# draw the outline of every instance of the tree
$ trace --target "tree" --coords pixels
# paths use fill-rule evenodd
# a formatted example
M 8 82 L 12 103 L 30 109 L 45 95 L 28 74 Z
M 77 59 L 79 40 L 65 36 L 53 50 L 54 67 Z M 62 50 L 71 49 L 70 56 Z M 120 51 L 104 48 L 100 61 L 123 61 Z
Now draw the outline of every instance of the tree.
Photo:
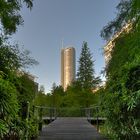
M 118 4 L 116 8 L 117 8 L 118 12 L 116 18 L 112 21 L 107 24 L 103 29 L 101 32 L 101 37 L 102 37 L 106 40 L 112 39 L 111 38 L 111 37 L 121 30 L 125 25 L 129 23 L 133 23 L 133 29 L 136 29 L 137 25 L 140 19 L 140 15 L 139 17 L 140 11 L 139 12 L 140 6 L 140 1 L 138 0 L 121 0 L 119 4 Z
M 9 39 L 9 35 L 11 35 L 17 31 L 17 26 L 21 25 L 23 24 L 23 20 L 20 14 L 20 11 L 23 5 L 23 3 L 25 3 L 27 7 L 31 9 L 33 5 L 33 0 L 0 0 L 0 55 L 0 74 L 3 73 L 2 77 L 0 76 L 0 84 L 1 82 L 0 89 L 0 138 L 7 139 L 25 139 L 25 135 L 27 128 L 28 125 L 30 129 L 28 132 L 29 132 L 29 139 L 33 136 L 37 136 L 37 120 L 33 117 L 32 113 L 32 109 L 30 109 L 30 118 L 28 122 L 24 120 L 27 117 L 22 116 L 23 112 L 26 114 L 27 112 L 27 108 L 25 112 L 24 108 L 26 108 L 27 102 L 28 101 L 32 102 L 35 92 L 35 83 L 26 75 L 21 74 L 21 72 L 18 72 L 27 66 L 33 65 L 37 62 L 29 56 L 29 51 L 19 49 L 19 45 L 15 44 L 16 45 L 11 45 L 7 40 Z
M 114 40 L 115 46 L 114 46 L 111 54 L 111 58 L 106 69 L 108 79 L 107 80 L 104 98 L 103 97 L 102 102 L 104 102 L 103 106 L 107 119 L 106 124 L 107 132 L 112 138 L 117 140 L 119 139 L 130 140 L 134 139 L 138 140 L 140 136 L 140 118 L 139 120 L 140 112 L 140 101 L 139 103 L 140 97 L 140 60 L 140 41 L 139 43 L 140 37 L 140 13 L 139 15 L 140 7 L 140 0 L 122 0 L 117 7 L 118 8 L 118 14 L 116 19 L 108 24 L 102 31 L 104 39 L 107 39 L 113 35 L 118 31 L 128 22 L 132 24 L 132 28 L 128 33 L 124 33 Z
M 53 83 L 51 92 L 52 102 L 52 106 L 55 107 L 59 108 L 62 103 L 62 99 L 65 94 L 62 86 L 58 86 L 54 83 Z
M 41 84 L 39 91 L 40 93 L 45 94 L 45 87 L 42 85 Z
M 89 107 L 91 104 L 92 103 L 91 98 L 92 89 L 97 87 L 99 80 L 100 82 L 99 77 L 95 78 L 94 74 L 95 74 L 93 66 L 94 66 L 94 61 L 92 59 L 92 54 L 91 54 L 89 49 L 88 46 L 87 42 L 83 42 L 82 49 L 79 61 L 79 66 L 77 74 L 77 86 L 79 87 L 79 91 L 80 91 L 78 95 L 82 97 L 79 97 L 79 101 L 82 101 L 82 106 L 85 107 Z
M 23 24 L 23 20 L 20 14 L 20 11 L 23 5 L 23 3 L 25 3 L 28 9 L 29 8 L 31 9 L 33 5 L 33 0 L 1 0 L 0 3 L 0 22 L 2 26 L 0 30 L 1 31 L 8 35 L 12 35 L 11 34 L 16 32 L 17 28 L 17 26 L 21 25 Z
M 17 87 L 17 88 L 19 92 L 19 97 L 18 95 L 19 101 L 19 103 L 23 103 L 32 102 L 35 97 L 36 91 L 36 87 L 35 82 L 31 79 L 29 78 L 29 74 L 25 73 L 23 73 L 22 76 L 21 76 L 18 78 L 19 84 Z
M 19 112 L 23 109 L 23 102 L 27 104 L 27 100 L 32 101 L 34 97 L 35 92 L 35 83 L 28 78 L 28 76 L 24 76 L 18 71 L 22 69 L 25 67 L 30 65 L 31 64 L 36 63 L 36 61 L 30 57 L 28 52 L 24 51 L 23 52 L 16 46 L 9 45 L 9 44 L 3 41 L 1 45 L 0 46 L 0 72 L 2 73 L 2 77 L 0 77 L 1 81 L 1 90 L 0 92 L 1 106 L 0 108 L 5 111 L 5 112 L 10 110 L 10 113 L 5 114 L 5 118 L 0 117 L 0 122 L 2 122 L 1 126 L 6 126 L 1 129 L 4 130 L 0 133 L 0 137 L 5 137 L 3 138 L 8 139 L 11 137 L 20 137 L 19 134 L 20 136 L 19 129 L 21 133 L 22 131 L 23 133 L 23 126 L 25 125 L 20 125 L 24 122 L 20 121 L 22 122 L 16 121 L 23 115 L 19 116 L 24 112 L 25 114 L 25 111 Z M 11 113 L 14 115 L 14 113 L 12 112 L 16 112 L 15 118 L 14 116 L 12 120 Z M 8 122 L 4 120 L 7 118 Z
M 95 79 L 94 74 L 95 73 L 93 67 L 94 64 L 93 63 L 92 56 L 88 47 L 88 46 L 87 42 L 83 42 L 82 49 L 79 61 L 79 66 L 77 74 L 77 80 L 80 84 L 83 89 L 86 89 L 91 90 L 94 86 L 93 80 Z
M 53 83 L 51 92 L 52 94 L 52 107 L 56 107 L 56 85 L 57 84 Z
M 35 65 L 39 63 L 34 59 L 29 56 L 30 52 L 26 50 L 20 49 L 18 45 L 19 44 L 11 45 L 9 44 L 5 42 L 6 43 L 1 44 L 0 47 L 0 70 L 6 73 L 9 71 L 18 71 L 20 69 L 26 68 L 32 65 Z

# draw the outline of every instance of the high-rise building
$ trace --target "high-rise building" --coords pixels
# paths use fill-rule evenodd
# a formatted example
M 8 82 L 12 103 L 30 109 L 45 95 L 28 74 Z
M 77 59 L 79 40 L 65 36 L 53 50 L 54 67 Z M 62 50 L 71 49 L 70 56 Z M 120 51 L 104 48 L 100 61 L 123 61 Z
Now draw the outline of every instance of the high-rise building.
M 107 65 L 111 58 L 111 51 L 112 53 L 113 48 L 115 45 L 115 44 L 114 40 L 120 36 L 121 34 L 125 32 L 126 33 L 130 33 L 128 32 L 132 29 L 132 25 L 133 24 L 129 23 L 127 24 L 118 32 L 113 36 L 111 40 L 108 41 L 108 42 L 104 47 L 105 63 Z
M 75 49 L 72 47 L 67 47 L 69 48 L 65 48 L 61 50 L 61 84 L 64 89 L 64 91 L 66 90 L 69 85 L 71 85 L 71 84 L 75 79 Z

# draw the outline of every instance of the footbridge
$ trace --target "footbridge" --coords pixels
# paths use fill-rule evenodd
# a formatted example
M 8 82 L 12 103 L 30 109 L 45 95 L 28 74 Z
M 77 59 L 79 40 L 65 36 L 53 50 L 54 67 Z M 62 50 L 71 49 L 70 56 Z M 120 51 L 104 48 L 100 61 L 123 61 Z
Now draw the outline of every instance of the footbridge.
M 40 133 L 38 139 L 39 140 L 104 140 L 108 139 L 106 138 L 99 133 L 99 124 L 105 121 L 107 119 L 106 118 L 99 116 L 98 109 L 98 107 L 80 108 L 58 108 L 58 109 L 50 107 L 46 107 L 36 106 L 35 109 L 39 113 L 40 121 L 41 119 L 39 127 L 40 131 Z

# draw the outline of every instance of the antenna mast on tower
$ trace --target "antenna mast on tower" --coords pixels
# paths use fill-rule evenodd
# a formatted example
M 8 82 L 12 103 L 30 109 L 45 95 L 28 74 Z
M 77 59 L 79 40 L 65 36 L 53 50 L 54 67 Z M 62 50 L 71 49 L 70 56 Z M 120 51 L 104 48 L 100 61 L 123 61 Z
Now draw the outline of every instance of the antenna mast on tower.
M 62 39 L 61 46 L 62 44 L 61 49 L 65 48 L 64 47 L 64 39 L 62 37 Z

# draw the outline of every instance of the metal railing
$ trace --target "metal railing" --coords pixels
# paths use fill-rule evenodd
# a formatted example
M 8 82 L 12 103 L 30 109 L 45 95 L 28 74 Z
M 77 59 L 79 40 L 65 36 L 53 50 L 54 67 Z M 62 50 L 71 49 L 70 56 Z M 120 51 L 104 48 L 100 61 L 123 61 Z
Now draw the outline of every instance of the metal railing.
M 69 107 L 57 108 L 53 107 L 37 106 L 33 106 L 33 113 L 35 117 L 36 117 L 39 122 L 39 130 L 42 130 L 42 125 L 44 120 L 49 120 L 49 123 L 56 119 L 58 118 L 56 117 L 86 117 L 89 122 L 92 123 L 93 119 L 96 123 L 96 125 L 98 132 L 99 130 L 99 121 L 102 119 L 100 115 L 100 110 L 99 106 L 91 106 L 86 108 L 74 107 Z M 29 115 L 26 116 L 28 116 L 27 118 L 27 122 L 29 118 Z M 30 107 L 29 103 L 28 105 L 28 109 Z M 27 130 L 27 134 L 28 136 L 28 132 Z M 27 115 L 29 113 L 28 111 Z
M 96 121 L 97 131 L 99 131 L 99 106 L 90 106 L 92 107 L 84 108 L 83 109 L 85 112 L 85 116 L 90 123 L 91 123 L 92 119 Z M 101 115 L 100 118 L 101 120 Z
M 34 107 L 37 112 L 33 112 L 36 113 L 38 113 L 39 119 L 43 119 L 43 117 L 47 117 L 50 118 L 51 121 L 53 117 L 54 118 L 56 119 L 57 117 L 57 109 L 53 107 L 37 106 L 34 106 Z

